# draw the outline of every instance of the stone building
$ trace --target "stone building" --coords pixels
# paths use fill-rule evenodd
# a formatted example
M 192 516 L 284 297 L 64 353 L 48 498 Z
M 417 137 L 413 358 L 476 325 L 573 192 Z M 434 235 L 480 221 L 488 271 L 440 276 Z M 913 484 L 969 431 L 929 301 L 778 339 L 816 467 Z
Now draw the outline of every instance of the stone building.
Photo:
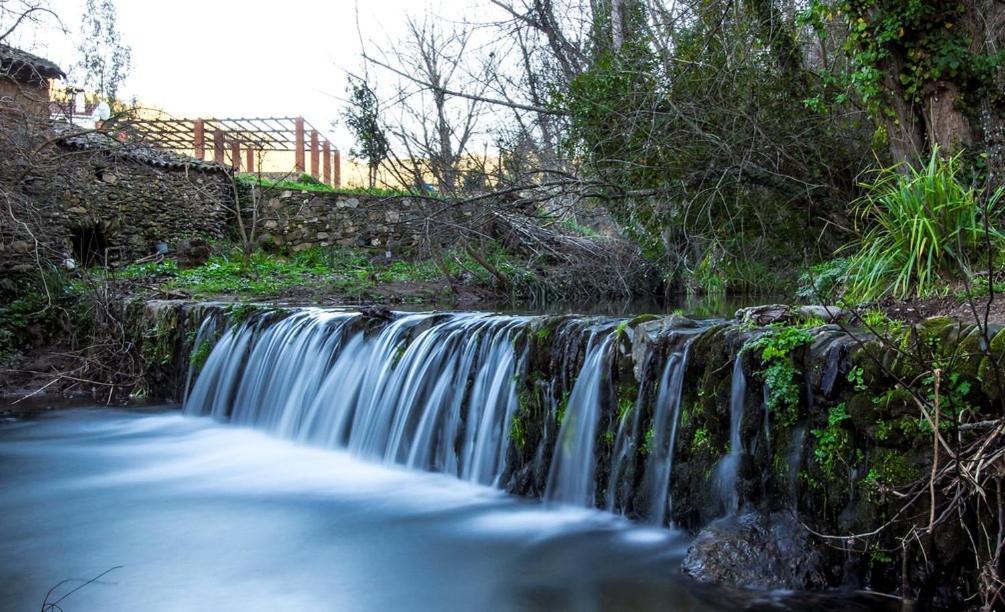
M 47 116 L 49 111 L 50 93 L 50 79 L 66 77 L 63 71 L 53 62 L 18 49 L 0 43 L 0 106 L 7 109 L 17 109 L 39 116 Z
M 160 244 L 171 247 L 180 240 L 196 237 L 217 240 L 226 236 L 232 225 L 233 182 L 226 167 L 138 144 L 126 144 L 97 131 L 81 134 L 79 129 L 65 124 L 53 124 L 35 140 L 48 139 L 56 143 L 29 159 L 0 153 L 0 187 L 13 205 L 8 210 L 0 210 L 0 276 L 35 273 L 42 266 L 66 264 L 67 260 L 84 265 L 127 263 L 156 252 Z

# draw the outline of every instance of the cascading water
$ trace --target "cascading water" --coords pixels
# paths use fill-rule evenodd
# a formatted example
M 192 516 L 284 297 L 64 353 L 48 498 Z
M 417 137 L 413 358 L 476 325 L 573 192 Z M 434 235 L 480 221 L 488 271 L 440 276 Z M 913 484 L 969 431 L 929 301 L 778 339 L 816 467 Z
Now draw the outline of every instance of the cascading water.
M 653 435 L 646 470 L 649 504 L 648 521 L 661 526 L 672 507 L 672 500 L 669 493 L 669 488 L 676 438 L 689 343 L 681 351 L 673 353 L 668 360 L 661 377 L 653 420 Z
M 737 489 L 739 465 L 743 449 L 741 435 L 741 426 L 744 414 L 747 387 L 746 380 L 743 370 L 743 352 L 738 352 L 734 361 L 731 384 L 730 415 L 730 446 L 728 454 L 720 461 L 717 470 L 717 482 L 720 498 L 726 506 L 727 512 L 732 513 L 737 512 L 739 505 L 739 495 Z
M 378 331 L 370 331 L 359 314 L 308 309 L 269 324 L 256 320 L 231 328 L 222 335 L 186 399 L 185 411 L 264 429 L 281 436 L 330 447 L 346 448 L 353 454 L 417 468 L 445 472 L 478 483 L 493 484 L 504 470 L 509 428 L 517 404 L 514 378 L 521 366 L 514 339 L 529 318 L 480 314 L 411 314 L 395 319 Z
M 592 331 L 583 365 L 568 400 L 567 407 L 562 419 L 549 472 L 545 495 L 547 501 L 568 504 L 594 506 L 594 473 L 596 461 L 594 450 L 602 396 L 609 365 L 606 358 L 610 347 L 617 334 L 612 332 L 610 324 Z

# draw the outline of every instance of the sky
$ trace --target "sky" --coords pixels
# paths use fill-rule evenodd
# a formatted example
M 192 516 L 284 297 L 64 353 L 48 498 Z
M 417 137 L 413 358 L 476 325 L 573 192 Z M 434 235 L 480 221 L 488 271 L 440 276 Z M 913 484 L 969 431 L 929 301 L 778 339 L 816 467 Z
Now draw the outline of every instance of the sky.
M 356 24 L 357 7 L 364 45 L 386 45 L 402 36 L 406 15 L 428 11 L 446 19 L 485 15 L 485 0 L 167 0 L 116 0 L 121 40 L 132 48 L 132 72 L 120 90 L 123 99 L 137 98 L 141 104 L 163 109 L 175 117 L 303 116 L 345 152 L 352 146 L 352 138 L 343 127 L 331 127 L 343 104 L 348 73 L 361 72 L 361 43 Z M 14 43 L 52 60 L 67 70 L 75 61 L 75 40 L 78 34 L 84 0 L 48 0 L 70 33 L 68 37 L 55 22 L 20 33 Z

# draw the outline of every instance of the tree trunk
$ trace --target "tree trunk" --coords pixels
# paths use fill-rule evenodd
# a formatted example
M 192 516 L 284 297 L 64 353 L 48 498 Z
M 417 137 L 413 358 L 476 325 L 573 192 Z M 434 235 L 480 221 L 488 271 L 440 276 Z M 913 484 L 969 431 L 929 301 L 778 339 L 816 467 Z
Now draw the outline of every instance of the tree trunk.
M 922 155 L 925 147 L 924 140 L 924 122 L 917 114 L 913 105 L 906 97 L 897 79 L 898 71 L 887 70 L 883 79 L 890 98 L 890 107 L 893 112 L 893 116 L 886 119 L 886 128 L 889 144 L 889 149 L 893 160 L 901 169 L 906 171 L 907 167 Z
M 946 81 L 937 81 L 927 85 L 922 95 L 924 120 L 929 147 L 939 146 L 940 151 L 949 154 L 972 144 L 973 135 L 969 119 L 956 106 L 961 95 L 956 84 Z

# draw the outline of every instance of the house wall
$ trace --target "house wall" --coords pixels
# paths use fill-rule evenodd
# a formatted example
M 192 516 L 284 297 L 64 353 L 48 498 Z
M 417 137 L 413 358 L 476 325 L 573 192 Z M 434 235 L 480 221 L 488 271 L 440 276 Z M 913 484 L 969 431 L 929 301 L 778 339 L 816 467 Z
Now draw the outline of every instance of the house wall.
M 49 93 L 49 81 L 36 85 L 19 83 L 8 78 L 0 78 L 0 97 L 3 101 L 2 109 L 27 112 L 37 116 L 48 117 Z
M 86 240 L 86 245 L 76 245 L 93 251 L 95 263 L 128 262 L 153 253 L 158 242 L 172 243 L 195 235 L 219 240 L 230 230 L 230 216 L 227 207 L 231 199 L 230 180 L 223 172 L 157 166 L 103 152 L 56 149 L 46 163 L 34 163 L 29 174 L 14 184 L 6 183 L 19 172 L 16 162 L 0 159 L 0 184 L 11 196 L 13 204 L 10 210 L 0 210 L 0 274 L 31 273 L 44 263 L 58 264 L 67 258 L 82 259 L 74 241 Z

